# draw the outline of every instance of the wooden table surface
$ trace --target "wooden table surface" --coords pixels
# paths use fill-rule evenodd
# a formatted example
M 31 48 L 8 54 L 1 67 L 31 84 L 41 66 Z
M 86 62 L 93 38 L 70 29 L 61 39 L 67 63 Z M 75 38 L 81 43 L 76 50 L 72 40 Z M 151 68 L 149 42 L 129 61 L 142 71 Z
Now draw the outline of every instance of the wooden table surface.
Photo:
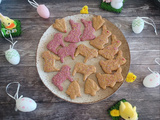
M 13 66 L 7 62 L 4 55 L 4 51 L 9 50 L 9 43 L 0 37 L 0 119 L 7 120 L 69 120 L 112 120 L 107 113 L 107 109 L 122 98 L 126 98 L 132 105 L 137 106 L 137 110 L 139 114 L 139 120 L 160 120 L 160 87 L 150 89 L 144 87 L 142 83 L 145 76 L 151 73 L 146 67 L 150 67 L 151 69 L 160 73 L 160 67 L 154 61 L 155 58 L 160 57 L 160 10 L 154 5 L 153 0 L 127 0 L 124 6 L 122 13 L 118 14 L 105 11 L 99 8 L 101 0 L 35 0 L 40 4 L 45 4 L 49 8 L 51 15 L 49 19 L 47 20 L 40 18 L 35 9 L 25 0 L 2 0 L 2 3 L 0 5 L 0 12 L 4 15 L 9 17 L 13 19 L 17 19 L 21 20 L 23 32 L 20 37 L 14 38 L 19 42 L 14 46 L 19 52 L 21 56 L 20 64 Z M 36 54 L 36 50 L 40 39 L 42 35 L 48 27 L 52 24 L 55 19 L 60 18 L 71 15 L 78 14 L 80 10 L 84 5 L 88 5 L 90 14 L 100 15 L 113 23 L 117 23 L 121 24 L 121 30 L 125 36 L 129 44 L 131 56 L 131 62 L 130 71 L 136 74 L 137 78 L 135 82 L 131 83 L 124 82 L 120 89 L 113 95 L 107 99 L 97 103 L 84 105 L 79 104 L 75 104 L 67 102 L 57 97 L 50 92 L 44 85 L 38 75 L 35 62 Z M 21 86 L 19 95 L 24 95 L 25 97 L 29 97 L 33 99 L 37 102 L 37 109 L 34 111 L 29 113 L 17 112 L 14 111 L 15 101 L 8 96 L 5 91 L 6 85 L 11 82 L 16 82 L 20 82 Z M 139 16 L 144 17 L 149 17 L 154 20 L 157 27 L 158 34 L 156 37 L 152 26 L 145 24 L 144 31 L 140 34 L 133 34 L 131 27 L 132 20 Z

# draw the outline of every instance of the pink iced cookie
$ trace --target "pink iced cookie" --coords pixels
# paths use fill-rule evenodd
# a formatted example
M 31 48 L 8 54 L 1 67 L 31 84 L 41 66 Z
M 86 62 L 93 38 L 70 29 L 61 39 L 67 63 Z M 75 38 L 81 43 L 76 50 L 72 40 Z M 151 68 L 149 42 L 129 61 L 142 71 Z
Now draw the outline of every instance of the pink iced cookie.
M 81 21 L 84 25 L 85 26 L 82 37 L 81 36 L 81 41 L 90 40 L 94 39 L 96 37 L 93 33 L 95 32 L 95 30 L 92 26 L 92 21 L 87 21 L 83 19 L 81 19 Z
M 48 43 L 47 46 L 48 50 L 49 50 L 54 53 L 57 54 L 57 51 L 56 50 L 60 45 L 64 47 L 65 46 L 63 42 L 63 35 L 60 33 L 56 33 L 54 36 L 53 40 Z
M 64 58 L 65 57 L 70 55 L 72 58 L 73 60 L 74 58 L 74 54 L 77 47 L 78 46 L 74 43 L 70 43 L 69 45 L 59 49 L 57 53 L 58 53 L 58 57 L 59 56 L 62 63 L 65 61 L 63 60 Z
M 71 77 L 70 70 L 71 68 L 69 66 L 65 65 L 63 65 L 61 69 L 52 79 L 52 83 L 59 88 L 60 91 L 63 91 L 63 87 L 61 85 L 66 79 L 70 80 L 72 83 L 73 79 Z
M 76 43 L 80 41 L 80 35 L 82 34 L 80 30 L 81 28 L 81 24 L 80 23 L 76 23 L 72 20 L 69 21 L 72 27 L 72 29 L 69 33 L 67 37 L 66 37 L 63 39 L 67 42 L 71 42 Z

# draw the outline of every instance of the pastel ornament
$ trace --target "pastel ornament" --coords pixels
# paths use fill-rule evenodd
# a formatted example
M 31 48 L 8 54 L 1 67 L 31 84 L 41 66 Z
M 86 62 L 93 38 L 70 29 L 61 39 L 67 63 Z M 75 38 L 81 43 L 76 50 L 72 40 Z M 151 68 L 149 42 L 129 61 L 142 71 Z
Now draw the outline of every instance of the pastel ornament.
M 14 50 L 14 46 L 17 42 L 18 41 L 13 42 L 13 39 L 11 33 L 10 36 L 11 40 L 6 38 L 3 33 L 1 30 L 1 32 L 2 34 L 5 39 L 6 40 L 12 44 L 11 46 L 10 44 L 10 50 L 9 48 L 6 52 L 5 50 L 5 57 L 8 62 L 14 65 L 15 65 L 19 64 L 20 60 L 20 56 L 19 52 L 15 49 Z
M 139 17 L 137 17 L 137 18 L 133 20 L 132 24 L 132 28 L 133 32 L 137 34 L 141 33 L 144 28 L 144 23 L 143 19 L 142 19 Z
M 6 51 L 5 52 L 5 57 L 9 63 L 14 64 L 12 65 L 16 65 L 19 64 L 20 60 L 20 56 L 17 50 L 16 50 L 11 47 L 10 48 L 10 49 Z
M 37 108 L 37 104 L 36 103 L 33 99 L 27 97 L 23 97 L 16 100 L 16 109 L 23 112 L 29 112 L 33 111 Z
M 43 4 L 39 5 L 35 0 L 30 1 L 32 0 L 28 0 L 28 1 L 33 7 L 37 8 L 37 11 L 39 15 L 43 18 L 48 19 L 50 17 L 50 13 L 48 8 Z M 33 2 L 32 3 L 32 1 L 33 1 Z
M 147 17 L 138 17 L 132 21 L 132 29 L 134 33 L 138 34 L 142 32 L 144 28 L 144 23 L 151 25 L 154 29 L 155 31 L 156 36 L 157 34 L 156 26 L 153 20 Z M 147 19 L 151 21 L 153 23 L 148 22 L 145 20 L 143 19 Z
M 120 9 L 123 5 L 123 0 L 112 0 L 111 2 L 111 6 L 116 9 Z
M 160 74 L 158 72 L 154 71 L 153 71 L 148 67 L 148 69 L 151 73 L 152 72 L 152 73 L 146 76 L 143 81 L 143 84 L 145 87 L 152 88 L 156 87 L 160 85 Z M 157 60 L 159 59 L 160 61 L 160 58 L 156 58 L 155 61 L 159 66 L 160 64 Z
M 37 106 L 36 102 L 32 99 L 27 97 L 23 97 L 22 94 L 19 98 L 18 95 L 19 90 L 20 86 L 20 83 L 18 82 L 13 82 L 9 83 L 6 87 L 6 93 L 12 98 L 16 101 L 15 111 L 20 110 L 18 111 L 25 112 L 29 112 L 34 111 L 37 107 Z M 17 90 L 14 96 L 14 97 L 10 94 L 8 93 L 8 89 L 11 84 L 18 84 Z
M 152 73 L 146 76 L 143 81 L 143 85 L 148 88 L 152 88 L 156 87 L 160 85 L 160 74 L 157 72 L 152 72 Z

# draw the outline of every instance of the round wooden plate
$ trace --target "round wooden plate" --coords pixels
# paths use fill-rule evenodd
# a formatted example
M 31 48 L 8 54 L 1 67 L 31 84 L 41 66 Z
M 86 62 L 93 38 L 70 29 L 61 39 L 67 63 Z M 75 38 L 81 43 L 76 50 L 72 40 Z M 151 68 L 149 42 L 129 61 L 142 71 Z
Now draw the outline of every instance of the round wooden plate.
M 47 50 L 46 45 L 47 47 L 48 42 L 52 40 L 55 33 L 59 32 L 58 31 L 54 29 L 51 25 L 44 33 L 39 42 L 37 50 L 36 60 L 36 64 L 39 75 L 41 79 L 44 84 L 52 93 L 60 98 L 65 100 L 69 102 L 81 104 L 88 104 L 97 102 L 109 97 L 110 96 L 118 90 L 123 83 L 124 82 L 116 83 L 116 84 L 113 88 L 107 87 L 106 90 L 101 89 L 97 92 L 96 96 L 91 96 L 89 95 L 84 93 L 84 86 L 85 82 L 83 80 L 83 75 L 78 73 L 77 72 L 73 79 L 78 81 L 80 85 L 81 90 L 81 94 L 82 96 L 72 100 L 70 98 L 65 92 L 69 86 L 70 82 L 71 81 L 67 80 L 62 84 L 63 87 L 63 91 L 59 91 L 57 87 L 52 84 L 52 77 L 58 72 L 53 72 L 47 73 L 43 71 L 43 66 L 44 62 L 42 57 L 41 56 L 43 52 Z M 126 59 L 127 60 L 126 64 L 122 66 L 122 74 L 125 80 L 126 77 L 128 73 L 130 65 L 130 53 L 129 49 L 128 44 L 123 34 L 116 26 L 106 19 L 104 19 L 108 30 L 110 30 L 118 39 L 122 41 L 122 44 L 119 49 L 123 50 L 123 55 Z M 82 24 L 81 30 L 83 34 L 84 25 L 83 27 L 83 25 L 80 21 L 82 18 L 86 20 L 92 20 L 93 16 L 94 15 L 84 14 L 79 14 L 77 15 L 69 16 L 65 17 L 66 22 L 67 26 L 67 33 L 63 33 L 63 37 L 67 36 L 71 28 L 69 21 L 71 19 Z M 71 73 L 72 73 L 74 66 L 76 62 L 83 62 L 84 58 L 83 56 L 79 55 L 74 60 L 69 56 L 64 59 L 64 63 L 63 64 L 59 61 L 55 61 L 55 67 L 57 68 L 61 68 L 61 66 L 66 64 L 70 66 L 71 68 Z M 92 65 L 96 66 L 97 72 L 104 73 L 101 68 L 99 64 L 100 59 L 105 60 L 100 54 L 97 58 L 95 58 L 88 60 L 86 64 L 88 65 Z M 82 43 L 91 48 L 95 48 L 89 44 L 89 41 L 85 41 L 77 43 L 77 46 Z M 95 74 L 93 74 L 88 77 L 92 79 L 98 84 Z M 95 33 L 96 37 L 97 36 L 101 34 L 101 29 L 97 31 Z M 106 45 L 109 45 L 111 41 L 111 37 L 109 39 L 109 43 Z M 66 46 L 70 43 L 64 42 Z

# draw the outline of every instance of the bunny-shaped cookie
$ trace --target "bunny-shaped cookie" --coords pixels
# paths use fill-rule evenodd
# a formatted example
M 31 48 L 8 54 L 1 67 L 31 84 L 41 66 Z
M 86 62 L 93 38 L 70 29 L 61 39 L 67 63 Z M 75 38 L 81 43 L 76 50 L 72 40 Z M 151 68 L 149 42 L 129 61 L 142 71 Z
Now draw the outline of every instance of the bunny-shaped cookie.
M 118 41 L 115 35 L 112 35 L 112 41 L 111 45 L 105 47 L 104 49 L 100 50 L 99 49 L 99 54 L 105 58 L 108 59 L 113 59 L 115 54 L 117 54 L 118 50 L 118 48 L 121 44 L 121 42 L 119 39 Z
M 75 54 L 75 56 L 78 56 L 80 54 L 85 57 L 84 62 L 85 63 L 86 63 L 88 59 L 95 58 L 98 56 L 98 51 L 96 49 L 92 49 L 88 47 L 83 44 L 80 44 L 77 48 Z
M 92 21 L 87 21 L 83 19 L 81 19 L 81 21 L 84 25 L 85 26 L 82 37 L 81 36 L 81 41 L 89 40 L 93 40 L 96 36 L 93 34 L 95 31 L 95 30 L 92 26 Z
M 58 71 L 60 70 L 56 68 L 55 65 L 55 60 L 59 60 L 61 59 L 57 56 L 53 54 L 49 51 L 48 50 L 42 53 L 42 57 L 44 60 L 44 67 L 43 67 L 45 72 L 53 72 Z
M 105 73 L 112 73 L 113 70 L 117 70 L 120 66 L 126 63 L 126 60 L 123 56 L 123 54 L 121 50 L 118 52 L 118 57 L 117 55 L 116 59 L 106 60 L 107 61 L 100 60 L 100 62 L 99 62 L 101 66 Z
M 65 46 L 63 42 L 63 35 L 60 33 L 56 33 L 54 36 L 53 40 L 48 43 L 47 46 L 48 50 L 49 50 L 54 53 L 57 54 L 57 50 L 56 50 L 60 45 L 64 47 Z
M 65 47 L 59 49 L 57 53 L 60 58 L 61 62 L 63 63 L 64 62 L 64 58 L 67 56 L 71 56 L 73 60 L 74 58 L 74 54 L 77 47 L 76 43 L 71 43 L 67 46 L 63 46 Z
M 105 74 L 97 73 L 96 76 L 98 80 L 98 82 L 100 86 L 102 89 L 106 89 L 106 86 L 115 87 L 113 86 L 117 83 L 115 82 L 119 82 L 123 81 L 123 77 L 121 73 L 122 72 L 122 68 L 118 68 L 118 70 L 113 74 Z
M 72 20 L 69 21 L 72 27 L 72 29 L 69 33 L 67 37 L 66 37 L 63 39 L 67 42 L 71 42 L 76 43 L 80 41 L 80 35 L 82 34 L 80 28 L 81 30 L 81 24 L 80 23 L 76 23 Z
M 108 30 L 107 29 L 105 25 L 103 25 L 102 31 L 101 35 L 100 35 L 93 40 L 91 41 L 90 42 L 91 45 L 98 49 L 103 49 L 105 44 L 108 43 L 108 38 L 111 34 L 112 33 Z

